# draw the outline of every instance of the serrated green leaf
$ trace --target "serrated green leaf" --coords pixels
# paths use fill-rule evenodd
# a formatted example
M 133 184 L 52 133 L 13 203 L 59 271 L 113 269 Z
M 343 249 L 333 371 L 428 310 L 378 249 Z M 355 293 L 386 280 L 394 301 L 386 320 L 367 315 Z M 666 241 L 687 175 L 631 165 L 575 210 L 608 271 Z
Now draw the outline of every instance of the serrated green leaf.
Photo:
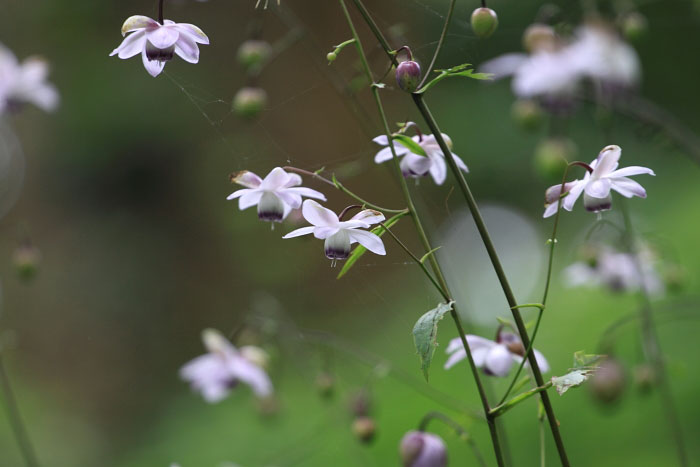
M 408 149 L 413 153 L 422 156 L 427 157 L 427 155 L 423 148 L 410 137 L 404 134 L 398 133 L 393 133 L 392 138 Z
M 454 301 L 447 303 L 442 303 L 419 318 L 414 327 L 412 332 L 416 349 L 421 361 L 421 367 L 426 381 L 428 381 L 430 365 L 437 345 L 437 338 L 438 324 L 447 312 L 452 310 Z
M 459 76 L 460 77 L 465 77 L 478 80 L 489 80 L 493 78 L 493 75 L 489 73 L 476 73 L 471 64 L 463 64 L 448 69 L 436 70 L 434 71 L 440 74 L 434 78 L 423 86 L 417 93 L 420 94 L 424 93 L 430 88 L 439 82 L 446 78 Z
M 353 251 L 345 262 L 341 270 L 336 278 L 338 279 L 342 278 L 365 253 L 367 250 L 364 246 L 358 245 Z M 407 215 L 407 212 L 403 212 L 395 215 L 383 223 L 389 228 L 390 228 L 399 221 L 401 217 Z M 383 226 L 378 226 L 370 231 L 381 237 L 386 231 Z

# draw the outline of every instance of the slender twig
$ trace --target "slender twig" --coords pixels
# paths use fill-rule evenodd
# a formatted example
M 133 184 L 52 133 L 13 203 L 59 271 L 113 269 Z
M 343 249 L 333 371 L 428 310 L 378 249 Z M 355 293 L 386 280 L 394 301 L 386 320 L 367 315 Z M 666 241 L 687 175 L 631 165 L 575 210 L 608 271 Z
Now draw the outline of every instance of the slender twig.
M 422 432 L 427 431 L 428 424 L 433 420 L 438 420 L 453 429 L 455 433 L 470 446 L 477 461 L 482 467 L 486 467 L 487 465 L 479 449 L 471 436 L 461 425 L 451 418 L 441 412 L 433 411 L 425 415 L 420 422 L 418 430 Z
M 621 202 L 626 234 L 624 238 L 629 252 L 632 256 L 640 279 L 640 295 L 642 303 L 640 310 L 640 316 L 643 346 L 647 357 L 656 370 L 662 402 L 676 447 L 679 464 L 684 467 L 688 465 L 688 461 L 682 429 L 668 377 L 663 354 L 660 345 L 653 316 L 651 302 L 645 279 L 645 273 L 640 263 L 631 219 L 625 203 Z
M 456 0 L 451 0 L 439 40 L 429 65 L 425 70 L 424 75 L 417 88 L 417 89 L 421 89 L 432 74 L 434 66 L 443 47 L 453 15 L 456 3 Z
M 450 313 L 458 332 L 460 340 L 465 350 L 472 374 L 475 381 L 486 417 L 497 462 L 500 467 L 504 465 L 503 457 L 499 437 L 494 419 L 488 415 L 490 409 L 487 397 L 477 368 L 474 362 L 457 309 L 453 306 Z M 418 215 L 405 179 L 402 174 L 397 154 L 393 145 L 389 145 L 397 174 L 407 206 L 413 220 L 418 235 L 426 251 L 430 252 L 432 248 L 419 216 Z M 362 44 L 344 0 L 339 0 L 342 9 L 353 35 L 356 40 L 355 45 L 368 81 L 373 85 L 374 79 L 366 58 Z M 371 85 L 370 89 L 383 125 L 388 142 L 392 140 L 391 132 L 377 86 Z M 428 259 L 437 279 L 443 290 L 449 294 L 449 289 L 440 267 L 434 255 L 429 255 Z
M 520 394 L 514 397 L 506 402 L 502 403 L 491 409 L 490 413 L 494 416 L 499 416 L 517 405 L 523 401 L 538 393 L 546 392 L 545 391 L 554 384 L 550 381 L 547 381 L 544 385 L 536 387 L 530 390 Z
M 159 22 L 162 26 L 164 23 L 163 6 L 164 0 L 159 0 L 159 7 L 158 12 Z
M 38 467 L 39 465 L 31 440 L 21 417 L 15 396 L 11 386 L 8 374 L 4 366 L 2 355 L 0 353 L 0 385 L 4 394 L 4 398 L 9 422 L 14 432 L 18 446 L 24 458 L 27 467 Z

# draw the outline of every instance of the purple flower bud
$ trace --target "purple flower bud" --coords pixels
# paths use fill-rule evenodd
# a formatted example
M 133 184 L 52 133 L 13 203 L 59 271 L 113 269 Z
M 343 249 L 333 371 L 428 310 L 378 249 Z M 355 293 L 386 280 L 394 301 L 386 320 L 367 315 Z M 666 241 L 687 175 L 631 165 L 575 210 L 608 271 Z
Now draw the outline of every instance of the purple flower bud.
M 474 10 L 471 16 L 471 23 L 474 33 L 481 38 L 486 38 L 492 35 L 498 27 L 498 19 L 496 13 L 491 9 L 482 7 Z
M 625 388 L 625 380 L 624 367 L 615 359 L 610 357 L 600 364 L 590 381 L 590 388 L 594 397 L 600 402 L 606 404 L 611 404 L 617 401 L 622 394 Z
M 429 433 L 418 431 L 409 431 L 401 440 L 399 451 L 404 467 L 445 467 L 447 464 L 447 454 L 446 447 L 442 439 L 436 435 Z
M 364 443 L 368 443 L 372 441 L 375 435 L 376 431 L 376 427 L 375 423 L 372 418 L 364 416 L 355 419 L 352 426 L 352 430 L 355 435 L 360 441 Z
M 400 63 L 396 69 L 396 79 L 399 87 L 406 92 L 414 92 L 418 87 L 421 77 L 421 70 L 418 63 L 412 60 L 408 60 Z

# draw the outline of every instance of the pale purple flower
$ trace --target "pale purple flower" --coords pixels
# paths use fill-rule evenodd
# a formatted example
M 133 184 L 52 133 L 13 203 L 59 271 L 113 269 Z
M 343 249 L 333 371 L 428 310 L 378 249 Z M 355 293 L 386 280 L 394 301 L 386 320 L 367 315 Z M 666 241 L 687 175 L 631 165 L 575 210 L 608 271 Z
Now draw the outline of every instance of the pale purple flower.
M 563 199 L 561 204 L 564 209 L 571 211 L 577 199 L 584 194 L 584 206 L 588 211 L 597 212 L 609 210 L 612 206 L 611 189 L 628 198 L 637 197 L 646 198 L 646 191 L 640 184 L 627 177 L 635 175 L 644 174 L 656 175 L 651 169 L 639 166 L 633 166 L 617 169 L 622 149 L 616 145 L 611 145 L 604 148 L 590 165 L 592 172 L 587 172 L 582 180 L 567 183 L 565 191 L 566 195 Z M 546 196 L 546 208 L 543 217 L 549 217 L 556 213 L 557 205 L 555 201 L 558 197 L 560 189 L 560 184 L 548 188 Z
M 493 341 L 476 335 L 467 335 L 466 338 L 476 367 L 484 369 L 485 373 L 495 376 L 506 376 L 515 362 L 520 363 L 525 353 L 525 349 L 519 337 L 513 333 L 499 332 L 497 340 Z M 459 337 L 451 340 L 446 349 L 449 356 L 444 366 L 445 369 L 449 369 L 460 361 L 466 358 L 466 352 Z M 543 373 L 549 371 L 549 364 L 543 355 L 537 350 L 533 349 L 538 365 Z
M 411 137 L 425 152 L 427 157 L 412 152 L 397 140 L 392 141 L 397 157 L 402 157 L 400 165 L 404 177 L 420 177 L 430 174 L 437 185 L 443 184 L 447 174 L 447 169 L 443 153 L 434 136 L 435 135 L 418 135 Z M 375 156 L 375 163 L 381 163 L 391 160 L 393 156 L 386 134 L 372 139 L 376 143 L 384 147 Z M 456 164 L 463 171 L 468 172 L 468 168 L 461 158 L 452 152 L 451 154 Z M 441 134 L 450 149 L 453 143 L 447 134 Z
M 137 15 L 129 18 L 124 22 L 121 32 L 123 36 L 129 34 L 123 41 L 110 55 L 125 59 L 141 54 L 144 66 L 149 74 L 155 77 L 163 71 L 166 62 L 172 59 L 175 53 L 188 63 L 199 63 L 199 51 L 198 44 L 209 44 L 209 40 L 202 30 L 195 25 L 184 23 L 176 23 L 170 20 L 164 20 L 164 24 L 145 16 Z
M 30 57 L 20 63 L 12 52 L 0 43 L 0 114 L 9 108 L 11 109 L 27 103 L 33 104 L 45 111 L 54 111 L 59 104 L 59 96 L 55 87 L 46 81 L 49 71 L 48 62 L 38 57 Z
M 298 174 L 288 172 L 277 166 L 263 179 L 250 171 L 243 171 L 233 176 L 232 181 L 247 188 L 236 191 L 227 197 L 228 200 L 239 199 L 239 208 L 243 210 L 257 204 L 259 218 L 266 221 L 281 222 L 288 216 L 292 209 L 299 209 L 302 204 L 302 197 L 313 198 L 325 201 L 326 197 L 321 193 L 315 190 L 299 186 L 303 181 Z
M 380 237 L 373 233 L 362 229 L 368 229 L 371 225 L 379 223 L 385 220 L 384 215 L 374 210 L 368 209 L 361 211 L 347 221 L 341 221 L 334 212 L 322 206 L 315 201 L 306 199 L 303 204 L 302 211 L 303 216 L 313 226 L 303 227 L 293 231 L 284 236 L 285 239 L 311 234 L 318 239 L 325 240 L 325 255 L 332 260 L 344 260 L 349 256 L 352 243 L 358 243 L 374 253 L 380 255 L 386 255 L 385 247 Z
M 410 431 L 402 437 L 399 449 L 402 461 L 404 467 L 447 467 L 447 449 L 443 439 L 434 434 L 421 431 Z
M 268 397 L 272 392 L 272 385 L 259 359 L 261 349 L 254 350 L 255 361 L 250 357 L 251 351 L 244 348 L 238 350 L 218 331 L 211 329 L 206 329 L 202 335 L 203 341 L 208 353 L 198 357 L 183 366 L 180 371 L 180 377 L 184 380 L 189 382 L 194 390 L 200 392 L 206 401 L 212 403 L 218 402 L 227 397 L 231 390 L 241 382 L 249 385 L 258 397 Z

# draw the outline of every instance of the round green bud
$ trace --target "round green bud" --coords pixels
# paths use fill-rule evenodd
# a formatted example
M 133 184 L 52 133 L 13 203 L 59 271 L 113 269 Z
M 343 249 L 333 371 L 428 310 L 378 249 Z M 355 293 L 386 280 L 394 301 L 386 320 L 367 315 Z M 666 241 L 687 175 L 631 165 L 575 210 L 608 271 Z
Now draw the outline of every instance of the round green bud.
M 491 36 L 497 28 L 498 24 L 498 19 L 495 11 L 489 8 L 485 8 L 481 7 L 474 10 L 471 16 L 471 25 L 474 32 L 479 38 L 486 38 Z
M 628 41 L 633 42 L 639 41 L 641 39 L 645 36 L 648 30 L 648 22 L 645 16 L 638 12 L 631 12 L 624 16 L 621 21 L 621 28 L 624 36 Z
M 31 281 L 36 275 L 38 271 L 38 267 L 41 259 L 41 255 L 38 249 L 30 245 L 23 245 L 16 248 L 13 254 L 13 262 L 19 279 L 26 282 Z
M 237 54 L 237 58 L 239 62 L 244 68 L 249 69 L 260 64 L 269 57 L 272 49 L 268 42 L 260 40 L 248 40 L 243 42 L 239 48 Z
M 544 120 L 544 115 L 540 106 L 536 101 L 527 99 L 519 99 L 514 102 L 511 108 L 511 116 L 517 125 L 522 129 L 526 131 L 534 131 L 540 128 Z
M 329 52 L 326 57 L 329 62 L 332 62 L 336 60 L 337 58 L 337 54 L 334 52 Z
M 364 443 L 368 443 L 372 441 L 376 433 L 376 425 L 372 418 L 366 416 L 362 416 L 356 418 L 353 423 L 352 428 L 353 433 L 360 441 Z
M 267 94 L 263 89 L 255 87 L 244 87 L 238 91 L 234 97 L 232 104 L 232 110 L 239 116 L 247 119 L 251 119 L 259 115 L 260 113 L 265 107 L 267 100 Z
M 569 162 L 575 159 L 577 151 L 576 146 L 571 140 L 564 138 L 548 138 L 539 143 L 535 150 L 533 161 L 535 171 L 543 180 L 554 183 L 561 181 L 565 169 Z
M 523 34 L 523 47 L 530 53 L 540 50 L 553 50 L 556 45 L 556 33 L 552 27 L 544 24 L 536 23 L 528 26 Z
M 416 61 L 408 60 L 400 63 L 396 68 L 396 78 L 398 86 L 403 90 L 407 92 L 413 92 L 417 90 L 421 77 L 421 70 L 419 65 Z
M 624 391 L 626 385 L 624 367 L 615 359 L 608 356 L 599 366 L 590 380 L 590 389 L 595 399 L 604 404 L 611 404 L 619 400 Z

